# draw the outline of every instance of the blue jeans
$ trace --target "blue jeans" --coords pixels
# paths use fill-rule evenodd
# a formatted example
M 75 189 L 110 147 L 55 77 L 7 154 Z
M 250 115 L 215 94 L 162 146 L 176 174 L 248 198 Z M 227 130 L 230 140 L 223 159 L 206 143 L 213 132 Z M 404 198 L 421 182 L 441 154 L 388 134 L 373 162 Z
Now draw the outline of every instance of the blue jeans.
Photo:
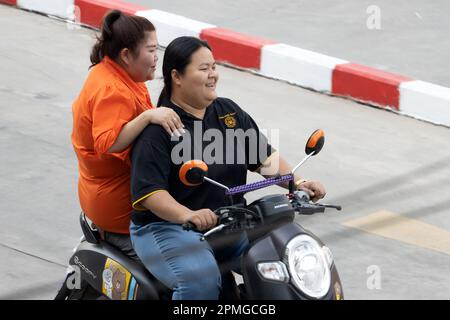
M 183 230 L 181 225 L 168 222 L 155 222 L 140 227 L 131 222 L 130 233 L 132 244 L 137 254 L 145 266 L 156 278 L 173 291 L 172 300 L 217 300 L 222 287 L 221 272 L 218 263 L 225 262 L 226 266 L 221 263 L 221 268 L 239 270 L 239 258 L 248 246 L 248 239 L 244 233 L 238 235 L 231 239 L 221 243 L 219 234 L 212 246 L 208 241 L 200 241 L 202 233 Z

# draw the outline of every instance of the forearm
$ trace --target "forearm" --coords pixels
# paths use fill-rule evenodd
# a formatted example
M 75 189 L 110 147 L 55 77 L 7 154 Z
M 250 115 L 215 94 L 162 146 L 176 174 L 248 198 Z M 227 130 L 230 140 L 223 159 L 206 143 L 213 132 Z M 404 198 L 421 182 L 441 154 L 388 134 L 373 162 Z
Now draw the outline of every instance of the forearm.
M 129 147 L 129 146 L 144 129 L 150 122 L 149 114 L 147 112 L 143 112 L 137 117 L 126 124 L 122 129 L 118 137 L 112 146 L 109 148 L 108 153 L 112 153 L 121 152 Z
M 186 222 L 189 218 L 192 212 L 191 210 L 177 202 L 167 191 L 163 190 L 152 195 L 141 202 L 142 205 L 162 219 L 175 223 L 181 224 Z
M 266 178 L 270 178 L 279 175 L 284 175 L 292 173 L 292 167 L 277 151 L 264 162 L 262 166 L 258 172 L 262 174 Z M 280 184 L 281 187 L 288 188 L 289 186 L 289 182 L 284 182 Z M 294 181 L 298 181 L 302 179 L 299 175 L 294 175 Z

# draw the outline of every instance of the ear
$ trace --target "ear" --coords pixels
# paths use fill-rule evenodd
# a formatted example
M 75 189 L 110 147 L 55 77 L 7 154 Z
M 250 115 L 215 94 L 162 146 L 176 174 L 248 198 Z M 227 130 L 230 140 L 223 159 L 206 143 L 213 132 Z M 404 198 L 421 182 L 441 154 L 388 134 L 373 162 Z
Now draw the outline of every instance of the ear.
M 177 70 L 173 69 L 172 68 L 171 75 L 172 81 L 173 81 L 175 85 L 180 86 L 181 84 L 181 79 L 180 75 Z
M 129 49 L 128 48 L 124 48 L 120 51 L 119 56 L 119 57 L 126 66 L 129 66 L 131 62 L 131 53 Z

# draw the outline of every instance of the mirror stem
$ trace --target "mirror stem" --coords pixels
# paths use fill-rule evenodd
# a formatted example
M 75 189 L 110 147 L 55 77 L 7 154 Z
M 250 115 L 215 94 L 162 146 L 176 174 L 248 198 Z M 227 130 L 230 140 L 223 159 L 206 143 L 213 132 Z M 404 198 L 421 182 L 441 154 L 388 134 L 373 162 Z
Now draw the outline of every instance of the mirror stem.
M 315 152 L 312 152 L 306 156 L 300 163 L 296 165 L 292 171 L 292 174 L 294 174 L 297 169 L 308 159 L 312 156 L 313 156 Z
M 227 190 L 228 192 L 229 190 L 229 188 L 228 187 L 213 180 L 207 177 L 204 177 L 204 180 L 209 182 L 215 185 Z
M 215 181 L 207 177 L 204 177 L 204 180 L 209 182 L 224 189 L 228 191 L 230 191 L 230 189 L 226 186 Z M 231 194 L 229 197 L 230 205 L 233 205 L 233 197 Z

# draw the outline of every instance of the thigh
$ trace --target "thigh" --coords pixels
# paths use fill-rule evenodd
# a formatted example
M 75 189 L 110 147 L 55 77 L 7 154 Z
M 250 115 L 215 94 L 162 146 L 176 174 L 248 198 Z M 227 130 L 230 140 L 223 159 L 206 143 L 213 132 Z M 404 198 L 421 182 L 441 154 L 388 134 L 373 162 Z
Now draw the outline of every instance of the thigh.
M 218 272 L 218 268 L 213 251 L 207 241 L 200 241 L 201 234 L 197 232 L 183 230 L 181 225 L 165 222 L 156 222 L 145 226 L 137 227 L 132 224 L 130 229 L 132 242 L 136 252 L 148 270 L 156 277 L 167 286 L 172 289 L 179 285 L 182 282 L 200 281 L 208 276 L 216 276 Z

